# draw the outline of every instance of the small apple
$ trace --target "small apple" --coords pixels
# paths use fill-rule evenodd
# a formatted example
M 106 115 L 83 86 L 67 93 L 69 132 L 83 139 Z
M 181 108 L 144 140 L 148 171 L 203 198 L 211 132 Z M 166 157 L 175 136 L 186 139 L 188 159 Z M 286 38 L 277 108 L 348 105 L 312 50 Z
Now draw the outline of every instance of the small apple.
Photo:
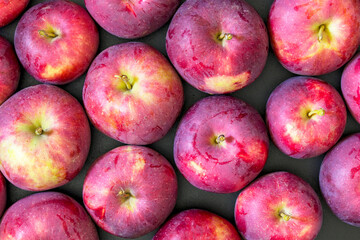
M 30 0 L 1 0 L 0 3 L 0 28 L 8 24 L 17 18 L 26 7 L 28 4 Z
M 0 174 L 0 218 L 6 206 L 7 198 L 7 192 L 6 183 L 5 179 L 1 173 Z

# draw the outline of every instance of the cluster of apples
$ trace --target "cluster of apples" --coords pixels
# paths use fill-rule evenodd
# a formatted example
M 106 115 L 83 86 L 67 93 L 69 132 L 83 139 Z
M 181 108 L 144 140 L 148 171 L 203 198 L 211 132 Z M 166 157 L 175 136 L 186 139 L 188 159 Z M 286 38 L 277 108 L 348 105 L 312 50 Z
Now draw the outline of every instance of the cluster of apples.
M 360 132 L 338 142 L 344 132 L 347 119 L 346 103 L 353 117 L 360 123 L 360 55 L 356 55 L 346 67 L 341 80 L 343 98 L 331 84 L 314 77 L 337 70 L 352 58 L 360 44 L 360 0 L 274 0 L 269 14 L 268 29 L 272 48 L 281 64 L 290 72 L 301 75 L 284 81 L 271 94 L 266 105 L 266 120 L 249 104 L 236 97 L 221 95 L 234 92 L 254 82 L 263 71 L 268 57 L 269 45 L 267 28 L 255 9 L 244 0 L 161 0 L 85 0 L 86 10 L 70 0 L 52 0 L 39 3 L 28 9 L 17 24 L 14 37 L 15 52 L 8 41 L 0 36 L 0 170 L 7 180 L 20 189 L 40 192 L 19 200 L 6 210 L 0 224 L 0 240 L 40 239 L 99 240 L 95 225 L 116 236 L 127 238 L 141 237 L 163 225 L 152 239 L 241 239 L 240 235 L 247 240 L 297 239 L 306 240 L 315 239 L 321 229 L 323 214 L 319 197 L 309 184 L 296 175 L 282 171 L 270 173 L 252 182 L 263 169 L 268 157 L 270 140 L 286 155 L 298 159 L 317 157 L 327 152 L 320 170 L 319 181 L 324 198 L 336 216 L 346 223 L 360 227 Z M 172 212 L 177 200 L 178 185 L 176 171 L 165 157 L 145 145 L 155 143 L 168 133 L 180 115 L 185 101 L 182 82 L 178 74 L 188 83 L 204 93 L 219 95 L 206 97 L 194 104 L 181 118 L 173 144 L 174 160 L 178 170 L 195 188 L 221 194 L 240 192 L 233 209 L 237 229 L 226 219 L 205 210 L 191 209 L 181 212 L 165 222 Z M 85 209 L 70 196 L 51 190 L 72 181 L 83 168 L 90 150 L 91 132 L 88 118 L 93 126 L 107 136 L 125 144 L 106 153 L 93 162 L 84 179 L 82 196 Z M 142 42 L 129 42 L 110 46 L 97 55 L 100 42 L 98 30 L 94 21 L 107 31 L 120 38 L 133 39 L 150 35 L 172 18 L 166 37 L 166 49 L 170 62 L 156 49 Z M 23 12 L 30 0 L 0 0 L 0 27 L 7 25 Z M 58 86 L 74 81 L 87 71 L 82 93 L 83 104 Z M 18 59 L 26 71 L 42 84 L 25 88 L 15 93 L 20 79 L 20 66 Z M 0 175 L 0 212 L 4 211 L 6 203 L 5 179 Z

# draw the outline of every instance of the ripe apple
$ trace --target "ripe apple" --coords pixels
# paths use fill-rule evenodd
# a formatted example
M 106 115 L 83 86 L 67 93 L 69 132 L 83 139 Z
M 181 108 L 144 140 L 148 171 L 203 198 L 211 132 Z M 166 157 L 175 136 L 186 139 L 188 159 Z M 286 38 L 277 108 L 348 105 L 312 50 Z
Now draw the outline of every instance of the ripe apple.
M 33 191 L 40 191 L 58 187 L 72 180 L 80 171 L 87 157 L 90 145 L 90 130 L 87 118 L 83 109 L 77 100 L 65 91 L 57 87 L 49 85 L 37 85 L 26 88 L 20 91 L 11 97 L 4 103 L 0 107 L 0 157 L 1 161 L 0 170 L 8 180 L 16 186 L 23 189 Z
M 93 62 L 86 77 L 83 90 L 83 99 L 86 110 L 94 126 L 107 135 L 115 139 L 124 143 L 142 145 L 153 143 L 163 137 L 172 126 L 180 112 L 183 104 L 183 90 L 180 78 L 165 57 L 155 49 L 143 43 L 135 42 L 116 45 L 109 48 L 100 53 Z
M 310 185 L 295 175 L 285 172 L 275 172 L 264 176 L 255 181 L 240 193 L 236 201 L 235 210 L 235 219 L 238 230 L 245 239 L 250 240 L 293 239 L 310 240 L 314 240 L 321 228 L 322 222 L 322 209 L 320 201 L 317 195 Z
M 154 230 L 162 224 L 171 212 L 175 205 L 177 196 L 177 181 L 175 173 L 169 162 L 160 154 L 149 148 L 138 146 L 123 146 L 114 149 L 96 160 L 86 175 L 83 187 L 83 199 L 86 208 L 95 222 L 103 229 L 111 234 L 125 238 L 135 238 L 146 234 Z
M 0 240 L 43 240 L 47 239 L 56 240 L 98 240 L 99 238 L 95 226 L 82 206 L 70 197 L 64 194 L 56 192 L 44 192 L 31 195 L 20 200 L 13 204 L 5 213 L 1 221 L 0 228 Z
M 330 149 L 340 138 L 345 128 L 346 120 L 346 107 L 340 95 L 334 87 L 327 83 L 319 79 L 310 77 L 292 77 L 280 84 L 271 94 L 268 100 L 266 108 L 266 112 L 268 128 L 274 143 L 282 152 L 291 157 L 296 158 L 311 158 L 322 154 Z
M 322 1 L 314 0 L 274 0 L 270 10 L 268 22 L 271 45 L 277 57 L 282 65 L 288 70 L 294 73 L 304 75 L 322 75 L 337 70 L 347 62 L 355 54 L 360 42 L 360 9 L 360 2 L 352 0 L 326 0 Z
M 254 81 L 261 73 L 265 65 L 268 53 L 268 37 L 265 25 L 263 21 L 254 8 L 252 7 L 243 0 L 187 0 L 177 11 L 169 27 L 166 38 L 166 47 L 169 58 L 179 73 L 189 84 L 202 91 L 213 94 L 229 93 L 240 89 Z
M 20 61 L 26 70 L 36 79 L 41 82 L 55 84 L 65 84 L 74 80 L 86 71 L 96 53 L 99 43 L 99 36 L 95 24 L 85 9 L 70 1 L 66 0 L 56 0 L 40 3 L 29 9 L 22 17 L 17 26 L 14 39 L 15 45 L 15 49 Z
M 0 105 L 10 96 L 14 93 L 18 85 L 20 77 L 20 67 L 16 56 L 12 46 L 6 39 L 0 36 Z M 1 2 L 0 5 L 1 7 Z
M 189 182 L 196 187 L 207 191 L 219 193 L 229 193 L 238 191 L 254 179 L 264 167 L 268 155 L 269 143 L 265 124 L 261 117 L 255 109 L 241 100 L 228 96 L 211 96 L 201 100 L 189 109 L 182 119 L 176 133 L 174 144 L 174 156 L 175 162 L 180 171 Z
M 85 0 L 86 8 L 98 24 L 107 31 L 112 34 L 122 38 L 126 38 L 130 39 L 143 37 L 155 31 L 165 24 L 173 15 L 181 0 L 153 0 L 139 1 L 121 0 L 123 1 L 115 0 Z
M 356 133 L 346 138 L 340 142 L 330 151 L 326 155 L 321 165 L 319 179 L 321 190 L 326 201 L 335 215 L 344 222 L 355 226 L 360 227 L 360 167 L 360 133 Z
M 7 196 L 7 192 L 6 183 L 5 179 L 1 173 L 0 174 L 0 216 L 1 216 L 6 206 Z
M 24 9 L 25 9 L 29 2 L 29 0 L 1 0 L 0 3 L 0 27 L 2 27 L 8 24 L 17 18 Z
M 152 240 L 186 239 L 187 240 L 201 240 L 210 239 L 239 240 L 241 239 L 238 233 L 233 225 L 229 222 L 223 218 L 213 213 L 204 210 L 196 209 L 189 209 L 191 210 L 186 210 L 179 213 L 173 217 L 163 225 L 153 238 Z

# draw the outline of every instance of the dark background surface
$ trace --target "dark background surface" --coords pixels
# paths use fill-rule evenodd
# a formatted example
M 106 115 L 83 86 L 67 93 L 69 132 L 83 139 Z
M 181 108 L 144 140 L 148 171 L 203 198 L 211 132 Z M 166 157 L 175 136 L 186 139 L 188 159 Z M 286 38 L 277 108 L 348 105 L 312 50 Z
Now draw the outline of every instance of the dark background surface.
M 324 213 L 323 225 L 317 239 L 322 240 L 335 240 L 342 239 L 351 240 L 360 239 L 360 229 L 346 224 L 337 219 L 328 207 L 321 194 L 318 181 L 319 168 L 324 155 L 314 158 L 302 160 L 293 159 L 280 152 L 271 142 L 268 160 L 263 170 L 259 176 L 276 171 L 287 171 L 297 175 L 309 183 L 320 197 Z M 172 215 L 186 209 L 199 208 L 213 212 L 225 218 L 234 224 L 233 210 L 238 192 L 230 194 L 216 194 L 200 190 L 192 186 L 180 173 L 176 168 L 173 158 L 173 142 L 180 117 L 165 137 L 159 141 L 148 146 L 164 155 L 174 167 L 178 177 L 178 200 Z M 283 68 L 270 50 L 265 69 L 257 80 L 248 86 L 230 95 L 246 101 L 258 110 L 263 118 L 265 118 L 265 108 L 267 99 L 276 86 L 288 78 L 294 75 Z M 122 144 L 102 134 L 92 126 L 92 140 L 91 147 L 86 164 L 78 176 L 67 184 L 53 190 L 68 194 L 82 204 L 82 187 L 85 175 L 93 161 L 103 154 Z M 166 55 L 165 44 L 165 38 L 169 23 L 154 33 L 146 37 L 134 40 L 147 43 Z M 184 81 L 185 101 L 181 116 L 185 113 L 185 111 L 197 101 L 209 95 L 196 90 Z M 113 45 L 130 41 L 113 36 L 98 26 L 100 37 L 100 46 L 97 53 Z M 82 103 L 82 89 L 85 78 L 85 74 L 73 82 L 61 87 L 73 95 Z M 247 0 L 258 12 L 266 23 L 272 0 Z M 19 189 L 8 183 L 8 197 L 7 208 L 16 201 L 33 193 Z M 319 77 L 333 85 L 340 92 L 340 81 L 343 68 L 337 71 Z M 0 29 L 0 35 L 13 43 L 15 29 L 20 17 L 12 23 Z M 33 85 L 40 84 L 22 68 L 21 78 L 18 90 Z M 344 136 L 360 131 L 360 125 L 348 114 L 347 123 Z M 98 228 L 99 235 L 101 240 L 121 239 Z M 151 239 L 157 230 L 137 239 Z M 43 1 L 37 0 L 31 0 L 27 9 Z M 84 7 L 84 0 L 71 0 Z

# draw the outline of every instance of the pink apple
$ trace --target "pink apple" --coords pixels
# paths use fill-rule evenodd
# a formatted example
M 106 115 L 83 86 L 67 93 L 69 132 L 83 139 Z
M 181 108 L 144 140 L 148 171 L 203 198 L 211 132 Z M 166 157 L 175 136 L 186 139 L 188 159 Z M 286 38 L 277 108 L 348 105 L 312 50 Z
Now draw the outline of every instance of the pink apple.
M 115 139 L 124 143 L 131 144 L 143 145 L 152 143 L 162 138 L 172 126 L 180 112 L 183 104 L 183 90 L 181 81 L 176 72 L 164 56 L 155 49 L 143 43 L 133 43 L 135 42 L 116 45 L 105 50 L 96 57 L 87 74 L 83 90 L 83 99 L 86 110 L 94 126 L 107 135 Z
M 6 39 L 0 36 L 0 105 L 10 96 L 14 93 L 18 85 L 20 77 L 20 67 L 16 56 L 12 46 Z
M 322 1 L 314 0 L 274 0 L 269 15 L 269 29 L 271 44 L 274 51 L 281 64 L 288 70 L 294 73 L 304 75 L 322 75 L 334 71 L 338 69 L 351 59 L 359 45 L 360 41 L 360 24 L 360 2 L 352 0 L 326 0 Z
M 285 172 L 275 172 L 264 176 L 255 181 L 239 194 L 235 207 L 235 219 L 238 229 L 243 237 L 248 240 L 271 240 L 275 239 L 288 240 L 300 239 L 303 240 L 314 240 L 322 226 L 322 209 L 320 201 L 317 195 L 310 185 L 295 175 Z
M 122 38 L 137 38 L 145 36 L 155 31 L 165 24 L 172 16 L 180 3 L 180 0 L 136 0 L 132 1 L 126 0 L 118 1 L 120 0 L 85 0 L 86 8 L 98 24 L 107 31 L 112 34 Z
M 169 27 L 166 38 L 166 46 L 167 52 L 171 61 L 180 74 L 189 84 L 202 91 L 213 94 L 229 93 L 240 89 L 254 81 L 261 73 L 265 65 L 268 53 L 268 35 L 263 21 L 254 8 L 253 8 L 243 0 L 188 0 L 177 11 Z
M 196 187 L 207 191 L 219 193 L 229 193 L 238 191 L 254 179 L 264 167 L 268 155 L 269 143 L 265 124 L 261 117 L 255 109 L 241 100 L 228 96 L 212 96 L 201 100 L 191 107 L 182 119 L 176 134 L 174 144 L 174 156 L 175 162 L 180 171 L 189 182 Z
M 321 165 L 319 178 L 321 190 L 326 201 L 335 215 L 344 222 L 360 228 L 360 149 L 360 133 L 356 133 L 346 138 L 340 142 L 330 151 L 326 155 Z
M 177 239 L 196 240 L 214 239 L 233 240 L 239 240 L 241 239 L 238 233 L 233 225 L 229 222 L 223 218 L 213 213 L 204 210 L 196 209 L 189 209 L 191 210 L 186 210 L 177 214 L 164 224 L 153 238 L 153 240 L 173 240 Z
M 28 10 L 22 17 L 17 26 L 14 39 L 15 45 L 15 49 L 20 61 L 26 70 L 35 78 L 41 82 L 55 84 L 65 84 L 73 81 L 86 71 L 97 51 L 99 43 L 99 35 L 96 26 L 86 10 L 71 1 L 65 0 L 56 0 L 52 1 L 46 1 L 36 5 Z
M 90 130 L 87 118 L 83 109 L 77 100 L 65 91 L 57 87 L 49 85 L 37 85 L 22 90 L 11 97 L 5 103 L 0 106 L 0 157 L 1 161 L 0 170 L 8 180 L 16 186 L 25 190 L 38 191 L 46 190 L 60 186 L 72 180 L 80 171 L 87 157 L 90 145 Z
M 171 212 L 175 205 L 177 196 L 177 182 L 175 173 L 171 165 L 163 156 L 151 149 L 139 146 L 123 146 L 112 150 L 96 160 L 88 172 L 85 179 L 83 189 L 83 198 L 85 206 L 93 219 L 104 230 L 114 235 L 126 238 L 134 238 L 139 237 L 154 230 L 162 224 Z
M 293 77 L 280 84 L 271 94 L 268 100 L 266 108 L 267 124 L 273 141 L 280 150 L 287 155 L 294 158 L 309 158 L 321 155 L 330 149 L 340 138 L 345 128 L 346 120 L 346 107 L 340 95 L 334 87 L 327 83 L 319 79 L 310 77 Z
M 17 18 L 24 9 L 25 9 L 29 2 L 29 0 L 0 0 L 0 27 L 2 27 L 8 24 Z
M 0 174 L 0 216 L 1 216 L 6 206 L 7 198 L 7 192 L 6 183 L 5 179 L 1 173 Z
M 73 199 L 65 194 L 54 192 L 43 192 L 34 194 L 24 198 L 13 204 L 6 212 L 1 220 L 0 231 L 0 240 L 43 240 L 47 239 L 56 240 L 98 240 L 99 238 L 95 226 L 82 206 Z

